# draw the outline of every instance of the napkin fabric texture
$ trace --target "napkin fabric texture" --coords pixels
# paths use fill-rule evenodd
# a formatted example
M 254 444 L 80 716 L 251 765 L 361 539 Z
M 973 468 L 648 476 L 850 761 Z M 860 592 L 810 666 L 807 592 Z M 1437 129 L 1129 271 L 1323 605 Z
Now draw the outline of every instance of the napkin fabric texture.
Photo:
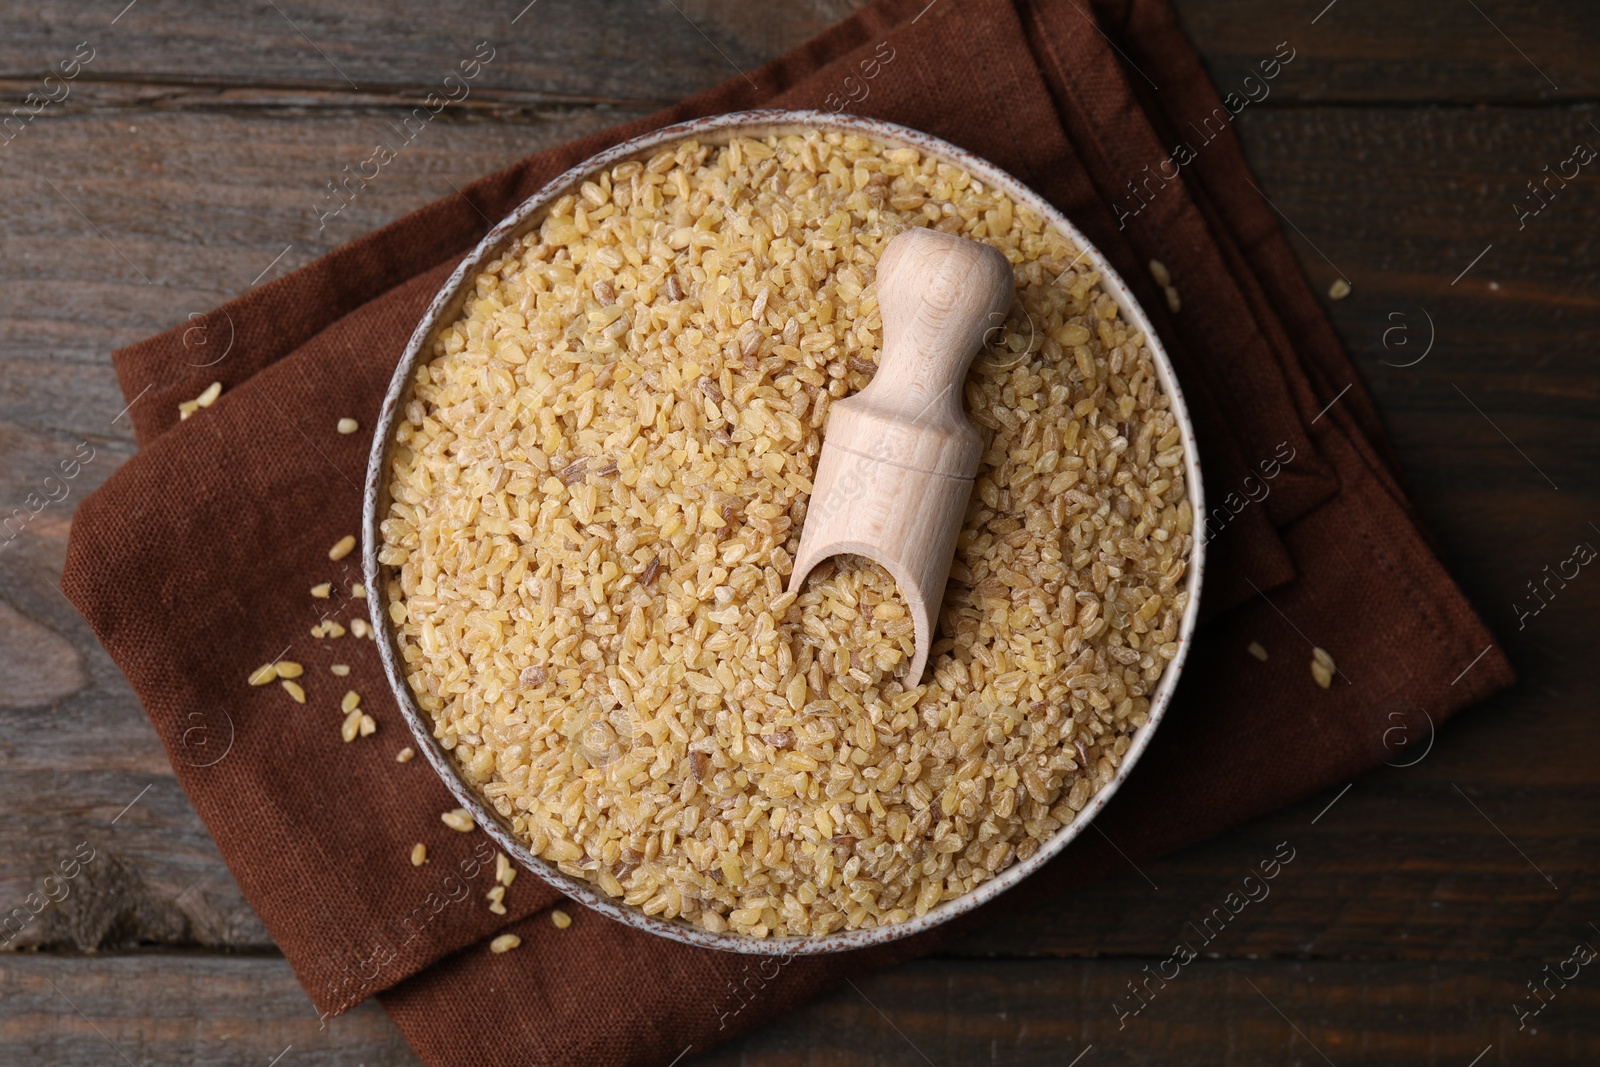
M 882 0 L 778 60 L 657 115 L 526 159 L 167 333 L 114 353 L 141 451 L 78 509 L 62 585 L 136 689 L 184 787 L 241 886 L 321 1012 L 338 1013 L 375 994 L 428 1064 L 663 1064 L 767 1020 L 852 976 L 927 952 L 949 936 L 1345 781 L 1392 755 L 1392 727 L 1406 724 L 1413 736 L 1513 681 L 1509 665 L 1431 550 L 1403 490 L 1371 401 L 1302 276 L 1273 209 L 1251 179 L 1231 124 L 1243 97 L 1217 95 L 1164 0 Z M 1202 620 L 1176 698 L 1144 759 L 1095 825 L 1049 866 L 981 910 L 943 928 L 886 946 L 819 958 L 748 957 L 689 948 L 564 904 L 574 923 L 559 930 L 548 916 L 559 895 L 526 872 L 506 894 L 507 916 L 488 911 L 494 850 L 483 833 L 455 833 L 438 816 L 455 805 L 424 760 L 395 761 L 409 740 L 370 642 L 310 635 L 321 619 L 358 619 L 356 555 L 331 562 L 328 548 L 358 527 L 369 434 L 396 361 L 429 299 L 483 232 L 551 178 L 617 140 L 687 117 L 767 106 L 851 110 L 928 131 L 992 161 L 1043 194 L 1079 226 L 1131 284 L 1169 350 L 1194 419 L 1211 513 Z M 305 706 L 276 684 L 247 686 L 252 670 L 280 657 L 304 663 Z M 350 688 L 379 725 L 376 735 L 342 743 L 339 699 Z M 177 406 L 220 379 L 222 398 L 180 425 Z M 1338 673 L 1325 691 L 1311 677 L 1313 645 L 1331 653 Z M 1146 264 L 1164 262 L 1182 302 L 1174 313 Z M 1260 58 L 1282 76 L 1293 77 L 1293 40 Z M 486 942 L 501 931 L 521 935 L 521 948 L 493 955 Z M 340 417 L 359 419 L 362 433 L 333 433 Z M 307 594 L 324 580 L 335 585 L 327 601 Z M 416 842 L 428 844 L 428 863 L 411 865 Z

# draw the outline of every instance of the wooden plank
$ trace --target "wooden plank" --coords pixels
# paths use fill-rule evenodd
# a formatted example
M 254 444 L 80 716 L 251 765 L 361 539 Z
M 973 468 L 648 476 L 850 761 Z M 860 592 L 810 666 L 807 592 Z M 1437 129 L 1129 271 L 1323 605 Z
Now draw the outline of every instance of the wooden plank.
M 1171 980 L 1146 979 L 1147 958 L 1063 961 L 923 961 L 865 978 L 722 1048 L 679 1061 L 701 1067 L 751 1063 L 832 1067 L 849 1065 L 1002 1063 L 1010 1067 L 1103 1067 L 1202 1062 L 1230 1067 L 1266 1063 L 1362 1065 L 1439 1064 L 1475 1067 L 1591 1063 L 1600 1052 L 1600 986 L 1589 967 L 1562 966 L 1583 934 L 1578 932 L 1544 960 L 1464 964 L 1198 960 L 1165 969 Z M 112 1045 L 133 1063 L 265 1065 L 282 1054 L 282 1065 L 396 1067 L 417 1063 L 376 1004 L 366 1003 L 323 1029 L 280 958 L 169 955 L 133 957 L 0 957 L 0 1061 L 74 1067 L 122 1062 Z M 1524 983 L 1546 979 L 1545 964 L 1577 976 L 1564 985 L 1551 978 L 1541 1009 L 1519 1033 L 1515 1006 L 1531 1011 L 1538 1005 Z M 1132 996 L 1129 982 L 1143 991 L 1144 1007 Z
M 70 98 L 73 108 L 300 107 L 324 92 L 338 105 L 361 106 L 377 98 L 426 94 L 483 40 L 495 46 L 496 56 L 475 82 L 481 106 L 606 103 L 634 106 L 671 102 L 764 62 L 861 6 L 864 0 L 811 0 L 807 3 L 757 6 L 730 0 L 695 0 L 644 6 L 619 0 L 544 0 L 524 11 L 521 1 L 451 11 L 413 1 L 385 5 L 346 5 L 326 12 L 302 3 L 214 10 L 192 0 L 172 5 L 137 4 L 116 20 L 94 6 L 59 10 L 44 21 L 14 2 L 0 7 L 0 21 L 11 28 L 0 48 L 0 99 L 20 99 L 84 41 L 95 50 Z M 1286 40 L 1296 49 L 1296 59 L 1270 87 L 1269 103 L 1316 101 L 1539 102 L 1592 100 L 1600 82 L 1592 57 L 1600 47 L 1600 19 L 1591 5 L 1545 0 L 1442 5 L 1413 0 L 1376 7 L 1340 0 L 1287 7 L 1269 0 L 1221 4 L 1178 0 L 1180 19 L 1222 87 L 1237 87 Z
M 1226 5 L 1197 0 L 1173 0 L 1181 22 L 1220 89 L 1251 90 L 1243 81 L 1286 40 L 1298 54 L 1269 90 L 1268 103 L 1395 102 L 1477 105 L 1592 100 L 1600 75 L 1593 58 L 1600 46 L 1600 12 L 1591 5 L 1550 0 L 1516 3 L 1499 0 L 1469 4 L 1394 2 L 1378 5 L 1342 0 L 1314 0 L 1288 5 L 1268 0 L 1240 0 Z
M 0 324 L 0 340 L 10 372 L 0 397 L 0 422 L 33 423 L 41 414 L 61 432 L 103 431 L 125 403 L 101 381 L 86 394 L 73 391 L 91 363 L 108 371 L 107 351 L 171 326 L 331 250 L 526 154 L 585 135 L 644 112 L 590 108 L 495 125 L 434 121 L 339 212 L 326 184 L 371 155 L 376 139 L 400 140 L 389 126 L 393 112 L 294 118 L 184 113 L 75 117 L 30 129 L 0 153 L 0 232 L 7 234 L 3 277 L 12 295 Z
M 202 99 L 245 87 L 255 95 L 272 88 L 365 96 L 402 94 L 418 97 L 438 87 L 484 41 L 494 47 L 493 56 L 472 81 L 477 90 L 507 92 L 506 100 L 644 105 L 669 103 L 758 65 L 850 13 L 859 3 L 848 0 L 816 0 L 755 8 L 734 0 L 679 0 L 674 4 L 639 4 L 621 0 L 507 0 L 503 3 L 445 8 L 418 0 L 323 7 L 302 2 L 254 4 L 219 10 L 197 1 L 154 5 L 145 0 L 120 14 L 97 7 L 55 4 L 48 19 L 39 19 L 27 5 L 11 2 L 0 7 L 0 22 L 9 28 L 0 48 L 0 75 L 11 81 L 38 80 L 86 41 L 93 54 L 79 76 L 85 84 L 105 81 L 141 84 L 153 98 Z
M 1279 961 L 1192 962 L 1165 968 L 1172 981 L 1146 980 L 1145 967 L 1160 961 L 1111 959 L 1073 962 L 998 961 L 984 964 L 926 959 L 856 983 L 691 1063 L 698 1067 L 759 1063 L 768 1067 L 1002 1063 L 1010 1067 L 1135 1067 L 1195 1063 L 1250 1067 L 1265 1063 L 1351 1067 L 1421 1063 L 1480 1067 L 1589 1063 L 1600 1053 L 1600 982 L 1572 963 L 1565 972 L 1581 975 L 1562 989 L 1554 981 L 1543 1009 L 1520 1034 L 1512 1006 L 1535 1004 L 1523 983 L 1541 978 L 1541 964 L 1306 963 Z M 1139 1005 L 1128 983 L 1149 991 L 1139 1014 L 1120 1015 Z M 1570 955 L 1570 942 L 1547 962 L 1557 966 Z
M 1509 714 L 1490 723 L 1488 715 L 1441 733 L 1437 750 L 1412 769 L 1384 769 L 1355 780 L 1348 793 L 1333 790 L 1200 845 L 1113 879 L 1006 917 L 944 949 L 944 956 L 1013 957 L 1161 956 L 1187 938 L 1203 953 L 1230 958 L 1284 955 L 1310 959 L 1425 960 L 1537 959 L 1559 947 L 1596 913 L 1600 898 L 1588 883 L 1594 855 L 1600 854 L 1600 799 L 1591 785 L 1573 787 L 1483 786 L 1495 748 L 1487 736 L 1521 720 Z M 1260 875 L 1264 865 L 1285 843 L 1296 858 L 1269 882 Z M 1448 779 L 1459 779 L 1464 796 Z
M 59 957 L 0 956 L 0 1062 L 74 1067 L 111 1064 L 232 1065 L 299 1067 L 412 1067 L 419 1062 L 378 1005 L 370 1001 L 324 1025 L 282 958 L 193 956 Z

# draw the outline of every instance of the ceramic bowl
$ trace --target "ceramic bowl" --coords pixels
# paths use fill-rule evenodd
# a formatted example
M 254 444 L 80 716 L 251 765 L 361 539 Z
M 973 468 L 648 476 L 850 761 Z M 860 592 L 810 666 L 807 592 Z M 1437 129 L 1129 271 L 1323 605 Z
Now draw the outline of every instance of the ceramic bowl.
M 1126 322 L 1144 334 L 1185 444 L 1185 472 L 1194 516 L 1204 516 L 1203 492 L 1192 427 L 1179 384 L 1153 326 L 1125 284 L 1100 253 L 1059 211 L 1016 179 L 986 161 L 930 135 L 884 121 L 817 111 L 767 110 L 718 115 L 662 128 L 616 145 L 556 178 L 494 226 L 456 269 L 428 307 L 399 360 L 376 426 L 364 490 L 363 567 L 379 650 L 396 701 L 416 740 L 416 745 L 461 804 L 509 857 L 576 901 L 621 923 L 684 943 L 712 949 L 760 955 L 808 955 L 855 949 L 918 934 L 990 901 L 1049 862 L 1085 829 L 1116 793 L 1140 759 L 1167 710 L 1190 645 L 1196 621 L 1204 559 L 1204 543 L 1197 537 L 1187 574 L 1188 604 L 1177 635 L 1178 654 L 1167 666 L 1151 698 L 1149 721 L 1137 731 L 1113 780 L 1097 792 L 1070 825 L 1063 826 L 1029 858 L 1012 865 L 960 897 L 946 901 L 922 915 L 897 924 L 814 936 L 756 938 L 735 933 L 714 933 L 687 921 L 649 916 L 535 856 L 461 774 L 451 755 L 434 739 L 430 717 L 417 704 L 405 679 L 387 608 L 388 568 L 378 565 L 379 523 L 388 510 L 387 473 L 395 418 L 405 402 L 416 365 L 431 348 L 438 332 L 459 318 L 476 275 L 518 237 L 536 229 L 549 205 L 594 175 L 627 160 L 646 160 L 664 145 L 691 137 L 705 143 L 726 143 L 731 136 L 757 137 L 813 130 L 852 132 L 895 147 L 910 147 L 954 165 L 1037 213 L 1083 250 L 1083 259 L 1101 274 L 1100 288 L 1115 300 Z

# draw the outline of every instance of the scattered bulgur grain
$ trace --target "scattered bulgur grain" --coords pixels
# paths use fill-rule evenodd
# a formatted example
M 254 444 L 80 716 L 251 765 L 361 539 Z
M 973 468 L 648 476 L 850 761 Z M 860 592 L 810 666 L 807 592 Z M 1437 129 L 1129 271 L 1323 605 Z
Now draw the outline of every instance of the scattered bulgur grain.
M 505 933 L 494 938 L 490 944 L 490 951 L 496 954 L 503 954 L 520 946 L 522 942 L 518 935 L 510 933 Z
M 356 544 L 356 538 L 352 535 L 346 535 L 334 544 L 328 552 L 328 558 L 333 561 L 339 561 L 346 557 L 354 548 Z
M 221 381 L 211 383 L 201 394 L 192 400 L 181 402 L 179 406 L 180 414 L 180 421 L 185 420 L 200 409 L 211 406 L 220 395 L 223 388 Z
M 358 617 L 351 620 L 350 625 L 350 632 L 358 639 L 369 637 L 370 627 L 365 619 Z
M 1148 268 L 1152 277 L 1158 285 L 1164 289 L 1171 285 L 1171 276 L 1166 266 L 1160 260 L 1150 259 Z
M 560 909 L 554 909 L 551 913 L 551 922 L 559 929 L 566 929 L 572 925 L 572 918 L 564 911 Z
M 273 663 L 267 663 L 256 669 L 249 677 L 248 681 L 250 685 L 255 686 L 265 685 L 278 679 L 277 665 Z
M 303 705 L 306 701 L 305 693 L 301 685 L 296 682 L 289 680 L 282 680 L 280 684 L 295 702 Z
M 509 887 L 515 879 L 518 870 L 510 862 L 504 853 L 497 853 L 496 860 L 495 880 L 501 885 Z
M 399 751 L 396 756 L 396 761 L 400 763 L 408 763 L 414 758 L 415 752 L 410 746 L 406 746 Z
M 1328 689 L 1331 685 L 1336 669 L 1334 661 L 1329 653 L 1319 647 L 1314 647 L 1311 665 L 1311 672 L 1314 679 L 1321 688 Z
M 1350 294 L 1352 290 L 1351 286 L 1347 280 L 1341 277 L 1336 279 L 1330 286 L 1328 292 L 1330 299 L 1335 300 L 1341 300 L 1345 298 Z
M 292 661 L 280 660 L 276 665 L 277 676 L 282 679 L 293 679 L 302 676 L 304 669 L 300 663 Z
M 350 669 L 347 664 L 337 663 L 330 666 L 330 672 L 336 676 L 341 677 L 345 677 L 349 675 Z
M 352 418 L 346 417 L 338 420 L 337 427 L 337 432 L 343 435 L 353 434 L 359 429 L 359 425 L 358 421 Z
M 331 583 L 325 582 L 312 587 L 310 590 L 310 595 L 315 598 L 328 598 L 331 593 Z
M 365 599 L 367 595 L 365 585 L 361 583 L 354 583 L 351 588 L 350 593 L 351 597 L 355 599 Z
M 359 693 L 353 690 L 349 690 L 343 696 L 341 700 L 341 712 L 348 713 L 353 711 L 359 707 L 361 700 Z
M 414 845 L 410 855 L 411 865 L 421 867 L 427 860 L 427 849 L 425 843 L 418 843 Z
M 475 828 L 475 824 L 469 812 L 464 808 L 458 808 L 442 814 L 441 819 L 446 826 L 461 833 L 470 832 Z
M 551 204 L 536 241 L 485 265 L 458 321 L 442 328 L 409 387 L 389 458 L 390 510 L 380 518 L 382 586 L 408 684 L 442 747 L 535 854 L 646 913 L 752 936 L 815 935 L 905 921 L 923 901 L 955 898 L 1037 851 L 1114 776 L 1149 710 L 1188 605 L 1187 570 L 1194 542 L 1181 432 L 1150 351 L 1070 239 L 1000 193 L 911 148 L 887 148 L 855 135 L 817 132 L 721 146 L 688 141 L 610 172 L 627 205 L 581 225 L 576 194 Z M 942 615 L 941 648 L 923 679 L 900 678 L 914 641 L 910 620 L 878 606 L 904 604 L 887 572 L 854 556 L 825 562 L 795 596 L 785 593 L 829 407 L 876 368 L 883 327 L 872 277 L 884 244 L 903 229 L 933 223 L 999 246 L 1014 265 L 1018 297 L 1003 330 L 1005 359 L 979 359 L 966 380 L 967 406 L 986 447 Z M 592 286 L 618 269 L 632 273 L 613 306 L 597 309 Z
M 493 885 L 485 896 L 492 904 L 499 904 L 503 903 L 507 887 L 500 884 Z
M 1181 311 L 1182 303 L 1178 290 L 1173 285 L 1168 285 L 1164 288 L 1164 292 L 1170 311 L 1175 314 Z
M 1268 651 L 1258 642 L 1252 641 L 1248 647 L 1249 653 L 1255 658 L 1263 662 L 1268 659 Z
M 361 711 L 351 711 L 344 719 L 341 726 L 341 736 L 345 743 L 353 742 L 359 735 L 362 716 Z
M 369 736 L 377 731 L 377 722 L 368 714 L 362 714 L 359 720 L 359 736 L 364 737 Z
M 345 627 L 337 622 L 332 620 L 327 620 L 323 626 L 323 636 L 329 638 L 338 638 L 344 636 L 346 632 Z

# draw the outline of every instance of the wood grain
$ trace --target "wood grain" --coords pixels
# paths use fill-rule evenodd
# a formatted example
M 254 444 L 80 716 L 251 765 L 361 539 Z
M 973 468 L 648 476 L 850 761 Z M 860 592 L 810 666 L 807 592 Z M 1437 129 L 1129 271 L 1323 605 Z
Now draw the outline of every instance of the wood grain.
M 1470 105 L 1591 101 L 1600 87 L 1600 70 L 1592 60 L 1600 41 L 1600 10 L 1586 4 L 1546 0 L 1522 3 L 1493 0 L 1456 4 L 1404 2 L 1376 4 L 1354 0 L 1322 0 L 1290 5 L 1264 0 L 1219 4 L 1196 0 L 1175 0 L 1181 23 L 1204 58 L 1215 83 L 1225 91 L 1242 83 L 1281 41 L 1289 41 L 1299 54 L 1274 84 L 1266 103 L 1389 103 Z
M 377 1004 L 370 1001 L 323 1025 L 282 958 L 171 955 L 104 957 L 0 956 L 0 1063 L 60 1067 L 119 1064 L 210 1065 L 265 1065 L 275 1061 L 285 1067 L 412 1067 L 419 1062 Z
M 358 107 L 376 94 L 421 96 L 437 87 L 480 42 L 489 41 L 497 51 L 477 83 L 482 89 L 510 91 L 517 100 L 586 104 L 664 105 L 759 64 L 850 13 L 859 3 L 819 0 L 756 6 L 732 0 L 678 0 L 674 3 L 638 3 L 621 0 L 514 0 L 444 9 L 421 0 L 352 3 L 332 8 L 302 2 L 254 3 L 217 8 L 191 0 L 173 5 L 141 0 L 119 16 L 95 6 L 57 4 L 41 19 L 26 4 L 6 3 L 0 13 L 8 32 L 0 46 L 0 75 L 13 82 L 39 79 L 86 41 L 95 52 L 80 76 L 84 82 L 138 83 L 157 97 L 186 101 L 244 88 L 248 91 L 327 92 Z
M 1145 976 L 1146 958 L 1087 961 L 917 961 L 884 975 L 865 977 L 757 1032 L 688 1062 L 700 1065 L 846 1065 L 1002 1063 L 1016 1067 L 1061 1067 L 1091 1048 L 1085 1063 L 1138 1066 L 1196 1062 L 1231 1065 L 1336 1063 L 1344 1067 L 1406 1063 L 1468 1064 L 1519 1065 L 1590 1063 L 1600 1052 L 1600 985 L 1587 968 L 1563 988 L 1552 980 L 1542 1008 L 1519 1032 L 1515 1006 L 1533 1010 L 1525 982 L 1541 978 L 1543 963 L 1559 964 L 1573 948 L 1566 943 L 1548 961 L 1489 964 L 1194 960 L 1163 986 Z M 0 1043 L 3 1062 L 71 1066 L 123 1062 L 177 1064 L 265 1064 L 282 1054 L 284 1064 L 408 1067 L 418 1062 L 374 1003 L 366 1003 L 321 1029 L 283 960 L 164 955 L 136 957 L 11 957 L 0 959 L 0 996 L 8 1009 Z M 1145 1005 L 1135 1016 L 1130 981 L 1145 991 Z
M 1144 983 L 1151 960 L 959 962 L 932 958 L 907 965 L 890 974 L 862 979 L 762 1030 L 695 1061 L 699 1067 L 753 1063 L 766 1065 L 949 1064 L 1001 1063 L 1015 1067 L 1065 1067 L 1084 1054 L 1083 1064 L 1158 1067 L 1183 1062 L 1252 1067 L 1261 1063 L 1363 1065 L 1426 1063 L 1466 1065 L 1487 1050 L 1477 1065 L 1589 1063 L 1600 1050 L 1600 983 L 1585 969 L 1520 1033 L 1512 1007 L 1541 968 L 1526 964 L 1192 961 L 1162 988 L 1158 977 L 1146 986 L 1148 1004 L 1138 1015 L 1120 1016 L 1138 1004 L 1127 983 Z M 1552 963 L 1565 959 L 1573 945 L 1565 943 Z
M 1179 15 L 1220 86 L 1232 87 L 1287 38 L 1298 57 L 1236 124 L 1248 157 L 1315 289 L 1344 273 L 1354 292 L 1325 306 L 1384 416 L 1421 513 L 1447 562 L 1510 653 L 1523 684 L 1454 720 L 1416 766 L 1381 769 L 1337 790 L 1053 903 L 1009 915 L 931 958 L 858 983 L 697 1063 L 1068 1063 L 1092 1043 L 1084 1064 L 1320 1062 L 1357 1063 L 1501 1064 L 1595 1063 L 1600 1015 L 1592 965 L 1519 1034 L 1511 1007 L 1544 965 L 1561 960 L 1600 913 L 1592 880 L 1600 826 L 1600 740 L 1594 727 L 1593 635 L 1600 581 L 1586 572 L 1518 628 L 1528 583 L 1600 531 L 1600 429 L 1595 353 L 1600 344 L 1600 182 L 1573 180 L 1521 227 L 1514 206 L 1532 181 L 1594 131 L 1600 8 L 1574 0 L 1457 4 L 1179 0 Z M 55 587 L 74 507 L 134 452 L 108 353 L 294 267 L 525 154 L 625 120 L 759 64 L 859 5 L 853 0 L 758 6 L 727 0 L 649 4 L 543 0 L 512 24 L 523 2 L 447 10 L 415 3 L 224 8 L 143 0 L 124 12 L 53 2 L 0 7 L 0 98 L 18 102 L 85 39 L 97 50 L 71 92 L 0 149 L 0 518 L 26 509 L 20 534 L 0 530 L 0 917 L 15 913 L 82 844 L 95 850 L 60 900 L 34 913 L 0 958 L 0 1063 L 120 1063 L 95 1025 L 139 1063 L 267 1063 L 292 1044 L 283 1064 L 416 1063 L 374 1004 L 323 1030 L 182 794 L 128 686 Z M 464 102 L 450 107 L 344 211 L 319 225 L 314 207 L 330 179 L 484 39 L 498 49 Z M 1298 849 L 1293 866 L 1123 1031 L 1108 1004 L 1284 840 Z M 58 475 L 82 445 L 95 452 L 70 480 Z

